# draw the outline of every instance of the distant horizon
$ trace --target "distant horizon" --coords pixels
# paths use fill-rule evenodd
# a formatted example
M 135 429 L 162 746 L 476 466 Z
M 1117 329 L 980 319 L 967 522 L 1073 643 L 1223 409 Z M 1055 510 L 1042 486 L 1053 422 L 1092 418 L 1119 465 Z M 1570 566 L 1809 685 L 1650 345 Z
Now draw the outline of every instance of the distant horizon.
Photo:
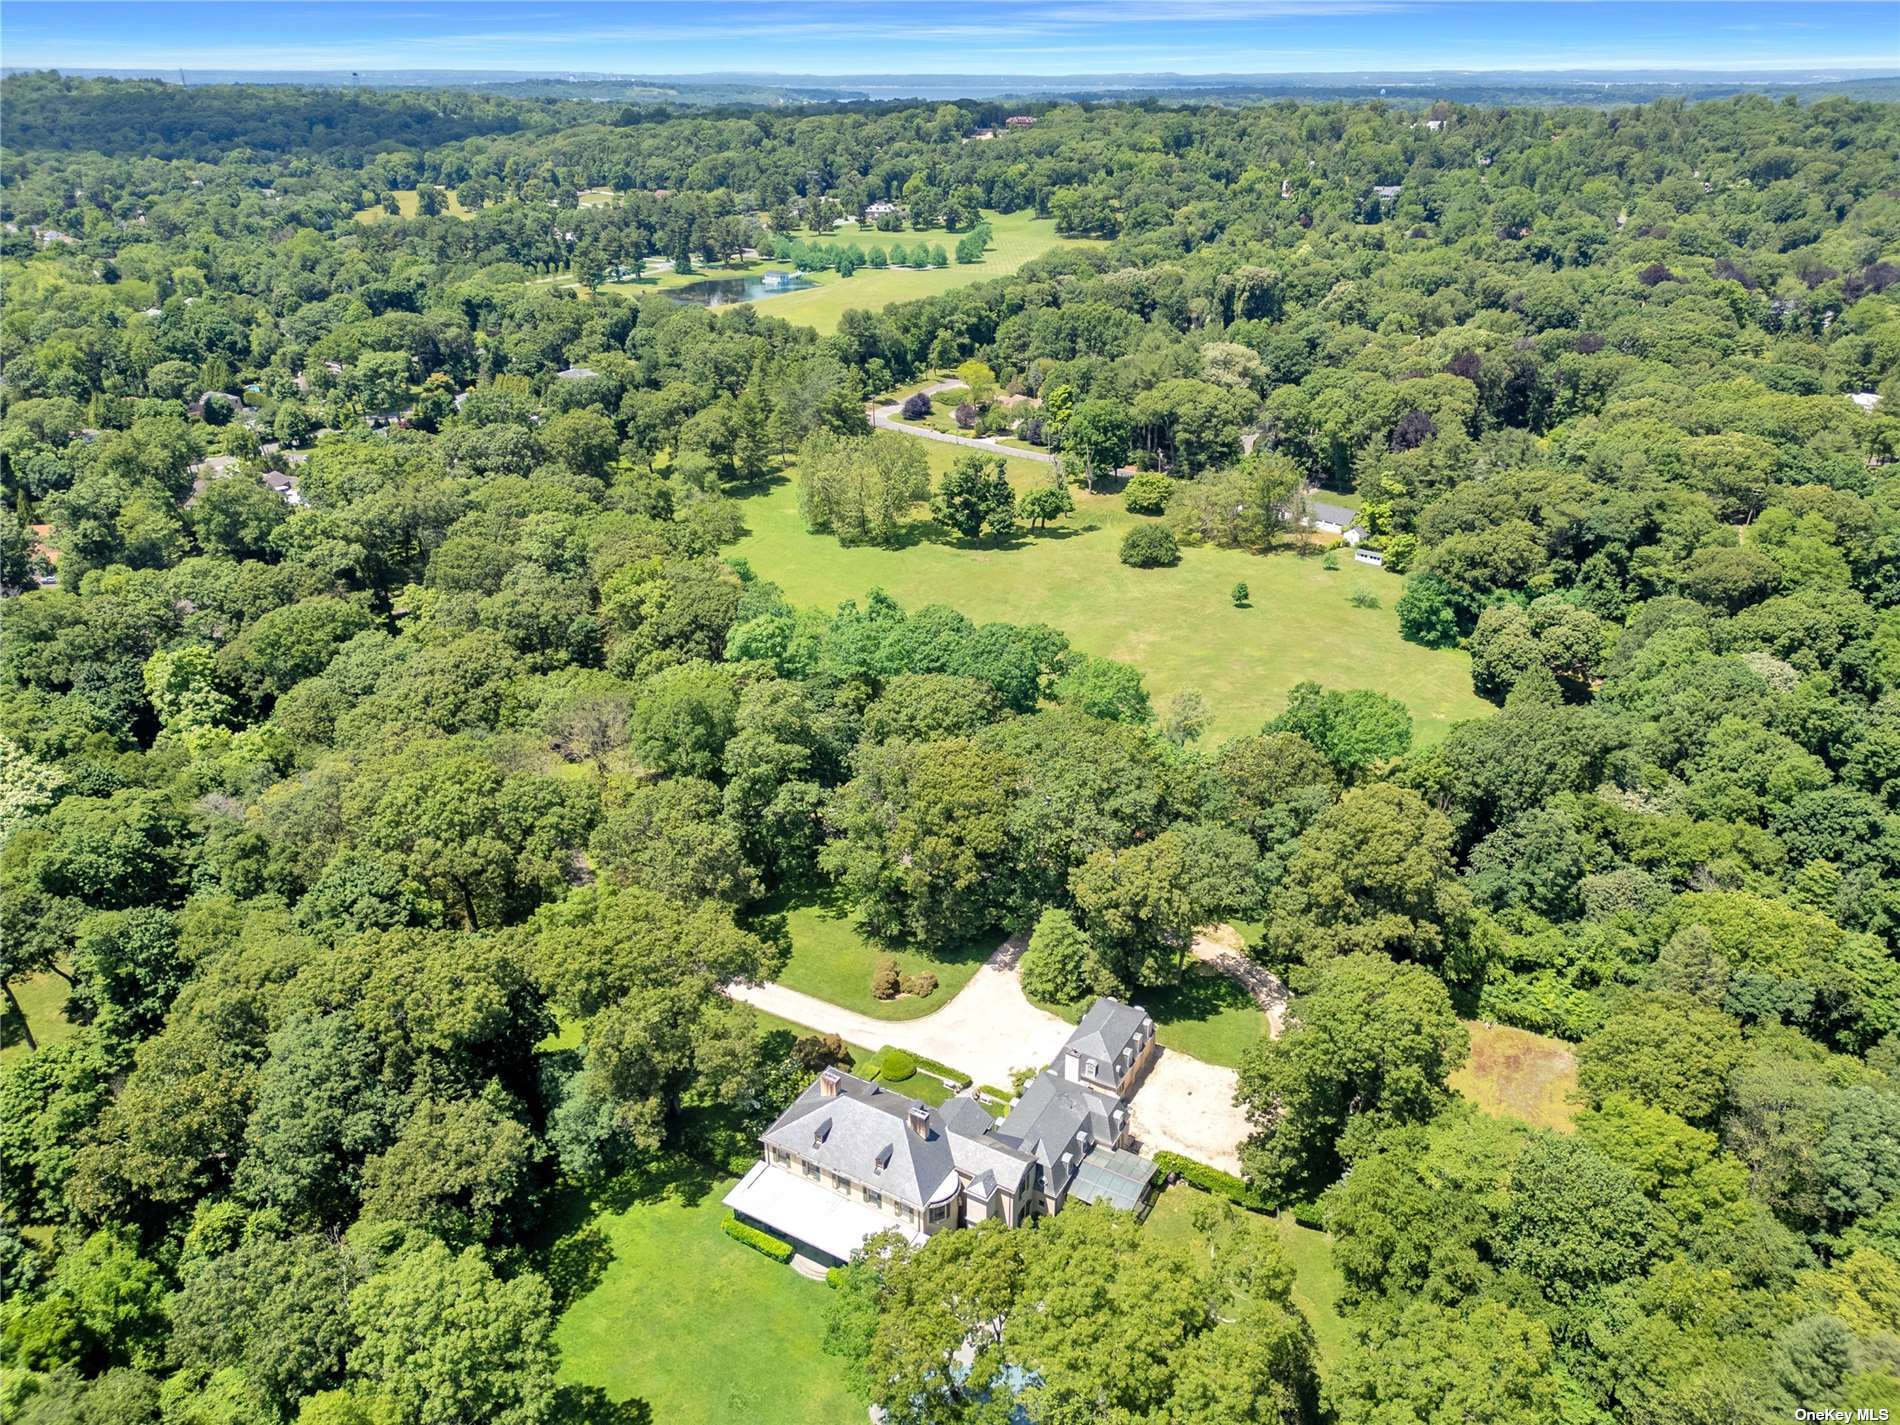
M 1862 78 L 1900 73 L 1900 33 L 1892 0 L 1561 0 L 1051 0 L 1035 5 L 969 0 L 951 9 L 920 11 L 884 0 L 834 0 L 812 12 L 739 0 L 659 0 L 617 5 L 576 0 L 406 0 L 399 7 L 353 0 L 236 5 L 197 0 L 15 0 L 7 6 L 0 55 L 8 70 L 161 73 L 179 68 L 264 74 L 390 73 L 849 84 L 863 79 L 982 79 L 990 85 L 1028 79 L 1086 84 L 1155 77 L 1182 80 L 1421 75 L 1659 76 Z

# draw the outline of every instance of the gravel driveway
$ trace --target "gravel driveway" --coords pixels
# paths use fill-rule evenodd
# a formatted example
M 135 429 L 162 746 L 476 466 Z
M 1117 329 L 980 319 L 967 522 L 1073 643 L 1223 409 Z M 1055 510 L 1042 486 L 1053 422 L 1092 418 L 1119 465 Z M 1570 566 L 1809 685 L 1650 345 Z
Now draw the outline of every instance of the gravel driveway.
M 1022 995 L 1014 968 L 1022 943 L 1006 941 L 950 1002 L 931 1014 L 905 1021 L 880 1020 L 776 984 L 728 987 L 727 993 L 762 1010 L 874 1050 L 888 1043 L 935 1060 L 972 1075 L 977 1082 L 1007 1089 L 1013 1069 L 1046 1066 L 1067 1039 L 1072 1026 L 1032 1005 Z
M 882 1021 L 777 984 L 728 986 L 727 994 L 767 1012 L 870 1049 L 889 1044 L 938 1061 L 972 1075 L 977 1083 L 1007 1088 L 1013 1069 L 1047 1066 L 1066 1041 L 1073 1026 L 1031 1004 L 1021 993 L 1015 966 L 1024 944 L 1014 937 L 999 948 L 952 1001 L 929 1015 L 906 1021 Z M 1131 1103 L 1132 1131 L 1143 1152 L 1174 1151 L 1230 1172 L 1240 1172 L 1238 1146 L 1251 1132 L 1245 1116 L 1235 1105 L 1236 1072 L 1165 1048 L 1135 1089 Z

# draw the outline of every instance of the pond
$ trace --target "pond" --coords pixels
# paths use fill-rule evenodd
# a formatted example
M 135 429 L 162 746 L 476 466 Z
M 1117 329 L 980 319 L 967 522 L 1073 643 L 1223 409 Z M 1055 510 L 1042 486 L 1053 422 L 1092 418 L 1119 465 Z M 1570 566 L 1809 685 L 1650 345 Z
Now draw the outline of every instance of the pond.
M 667 290 L 664 295 L 676 301 L 689 302 L 715 308 L 737 303 L 754 301 L 820 285 L 797 273 L 772 272 L 752 276 L 704 279 Z

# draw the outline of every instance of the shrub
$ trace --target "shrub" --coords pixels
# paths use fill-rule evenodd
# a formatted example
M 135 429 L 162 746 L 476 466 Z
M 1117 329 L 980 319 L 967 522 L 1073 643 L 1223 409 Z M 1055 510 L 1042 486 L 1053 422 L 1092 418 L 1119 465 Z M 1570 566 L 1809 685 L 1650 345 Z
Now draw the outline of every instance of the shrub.
M 1329 571 L 1337 571 L 1340 567 L 1340 562 L 1337 552 L 1328 550 L 1322 558 L 1322 568 Z
M 1132 513 L 1149 514 L 1160 514 L 1165 512 L 1175 492 L 1175 482 L 1167 476 L 1144 471 L 1129 478 L 1123 490 L 1124 507 Z
M 1009 1090 L 990 1085 L 978 1085 L 976 1089 L 977 1095 L 1000 1105 L 1008 1105 L 1015 1095 Z
M 1247 607 L 1251 593 L 1248 586 L 1245 582 L 1239 582 L 1233 587 L 1231 598 L 1233 604 L 1236 608 Z
M 817 1073 L 827 1067 L 836 1066 L 849 1067 L 851 1057 L 849 1049 L 841 1037 L 835 1034 L 801 1036 L 794 1040 L 791 1058 L 802 1068 L 811 1073 Z
M 1376 609 L 1381 607 L 1381 602 L 1376 595 L 1367 590 L 1361 589 L 1356 589 L 1349 595 L 1349 601 L 1354 607 L 1369 609 Z
M 742 1222 L 734 1215 L 727 1215 L 722 1224 L 722 1229 L 728 1236 L 782 1264 L 789 1263 L 794 1254 L 794 1249 L 790 1243 Z
M 898 965 L 895 958 L 887 955 L 878 957 L 871 974 L 870 991 L 873 997 L 880 1000 L 894 999 L 901 991 L 901 979 Z
M 1173 532 L 1161 525 L 1143 525 L 1130 530 L 1121 542 L 1120 557 L 1122 564 L 1138 568 L 1149 568 L 1175 565 L 1179 560 L 1179 547 Z
M 918 420 L 930 414 L 933 408 L 931 398 L 928 393 L 918 392 L 907 398 L 902 404 L 900 413 L 903 418 L 909 420 Z
M 978 419 L 979 414 L 977 408 L 972 404 L 966 401 L 955 408 L 953 415 L 955 422 L 959 427 L 967 429 L 974 427 Z
M 1181 1155 L 1165 1151 L 1154 1153 L 1154 1161 L 1161 1172 L 1173 1174 L 1198 1189 L 1226 1197 L 1241 1207 L 1257 1211 L 1266 1211 L 1268 1206 L 1255 1190 L 1238 1177 Z
M 901 989 L 904 994 L 921 998 L 930 996 L 938 987 L 938 978 L 931 971 L 919 971 L 912 974 L 903 976 L 901 982 Z
M 846 1268 L 835 1266 L 826 1269 L 825 1278 L 826 1285 L 834 1290 L 840 1288 L 845 1278 Z
M 898 1048 L 886 1046 L 879 1055 L 880 1077 L 884 1082 L 895 1083 L 910 1079 L 917 1071 L 918 1065 L 914 1056 Z

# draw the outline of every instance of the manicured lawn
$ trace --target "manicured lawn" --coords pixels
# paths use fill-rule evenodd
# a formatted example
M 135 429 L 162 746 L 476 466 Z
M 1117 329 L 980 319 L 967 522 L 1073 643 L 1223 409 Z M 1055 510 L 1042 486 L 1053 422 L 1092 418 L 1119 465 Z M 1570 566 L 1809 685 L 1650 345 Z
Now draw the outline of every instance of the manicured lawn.
M 75 1027 L 62 1014 L 71 989 L 66 980 L 52 973 L 43 973 L 14 982 L 13 990 L 35 1039 L 42 1047 L 72 1036 Z M 30 1053 L 20 1019 L 14 1014 L 10 1005 L 5 1005 L 0 1021 L 0 1064 Z
M 777 983 L 879 1019 L 898 1021 L 919 1018 L 943 1006 L 960 991 L 996 947 L 1003 935 L 931 954 L 914 948 L 883 948 L 861 934 L 849 905 L 817 897 L 802 897 L 774 902 L 768 909 L 786 914 L 793 951 Z M 902 976 L 925 970 L 937 976 L 939 988 L 929 996 L 879 1000 L 870 994 L 870 975 L 878 957 L 889 954 L 897 961 Z
M 1332 1261 L 1328 1234 L 1298 1225 L 1290 1215 L 1283 1214 L 1273 1219 L 1281 1245 L 1294 1275 L 1293 1299 L 1314 1330 L 1322 1371 L 1335 1363 L 1348 1338 L 1348 1327 L 1337 1309 L 1343 1283 Z M 1146 1231 L 1160 1240 L 1195 1250 L 1202 1241 L 1191 1220 L 1195 1206 L 1211 1201 L 1209 1196 L 1183 1182 L 1162 1190 L 1145 1222 Z
M 600 1389 L 613 1402 L 643 1401 L 651 1414 L 629 1416 L 674 1425 L 772 1425 L 793 1421 L 821 1425 L 862 1425 L 866 1409 L 838 1385 L 836 1363 L 819 1349 L 830 1291 L 727 1237 L 719 1228 L 727 1210 L 719 1202 L 734 1180 L 689 1171 L 668 1184 L 634 1192 L 629 1200 L 602 1206 L 590 1223 L 603 1235 L 611 1257 L 595 1284 L 574 1300 L 556 1324 L 563 1383 Z
M 1141 1002 L 1155 1020 L 1160 1044 L 1200 1060 L 1232 1068 L 1238 1066 L 1245 1051 L 1269 1033 L 1269 1021 L 1249 992 L 1228 976 L 1199 963 L 1190 965 L 1182 981 L 1173 987 L 1142 991 Z
M 1336 571 L 1287 551 L 1261 555 L 1211 548 L 1185 550 L 1177 567 L 1135 571 L 1119 563 L 1120 538 L 1140 517 L 1124 512 L 1118 495 L 1076 493 L 1077 512 L 1043 535 L 1025 532 L 1004 546 L 964 542 L 924 517 L 914 522 L 897 548 L 841 547 L 833 538 L 808 534 L 799 518 L 793 480 L 784 478 L 742 501 L 749 534 L 732 550 L 799 604 L 830 608 L 880 587 L 909 608 L 944 602 L 976 620 L 1051 624 L 1081 650 L 1123 660 L 1141 669 L 1158 713 L 1178 691 L 1199 691 L 1212 711 L 1208 743 L 1251 732 L 1282 710 L 1291 687 L 1309 679 L 1337 689 L 1372 688 L 1402 699 L 1412 710 L 1420 743 L 1441 740 L 1451 723 L 1490 711 L 1472 692 L 1468 657 L 1461 652 L 1427 650 L 1400 638 L 1393 608 L 1403 587 L 1400 578 L 1345 558 Z M 1050 466 L 1011 459 L 1011 482 L 1023 490 L 1050 480 Z M 940 442 L 920 441 L 935 475 L 965 452 Z M 1365 610 L 1349 603 L 1355 589 L 1375 594 L 1384 606 Z M 1248 583 L 1251 607 L 1237 610 L 1229 597 L 1235 583 Z
M 1180 985 L 1141 989 L 1134 998 L 1155 1019 L 1158 1042 L 1164 1047 L 1209 1063 L 1235 1068 L 1247 1048 L 1269 1032 L 1268 1020 L 1249 993 L 1232 979 L 1207 966 L 1191 962 Z M 1092 997 L 1067 1005 L 1032 998 L 1032 1003 L 1075 1024 L 1093 1001 Z
M 1516 1118 L 1533 1126 L 1568 1132 L 1580 1107 L 1570 1099 L 1577 1082 L 1577 1063 L 1574 1047 L 1564 1041 L 1506 1026 L 1466 1021 L 1473 1042 L 1469 1062 L 1450 1076 L 1451 1087 L 1489 1114 Z

